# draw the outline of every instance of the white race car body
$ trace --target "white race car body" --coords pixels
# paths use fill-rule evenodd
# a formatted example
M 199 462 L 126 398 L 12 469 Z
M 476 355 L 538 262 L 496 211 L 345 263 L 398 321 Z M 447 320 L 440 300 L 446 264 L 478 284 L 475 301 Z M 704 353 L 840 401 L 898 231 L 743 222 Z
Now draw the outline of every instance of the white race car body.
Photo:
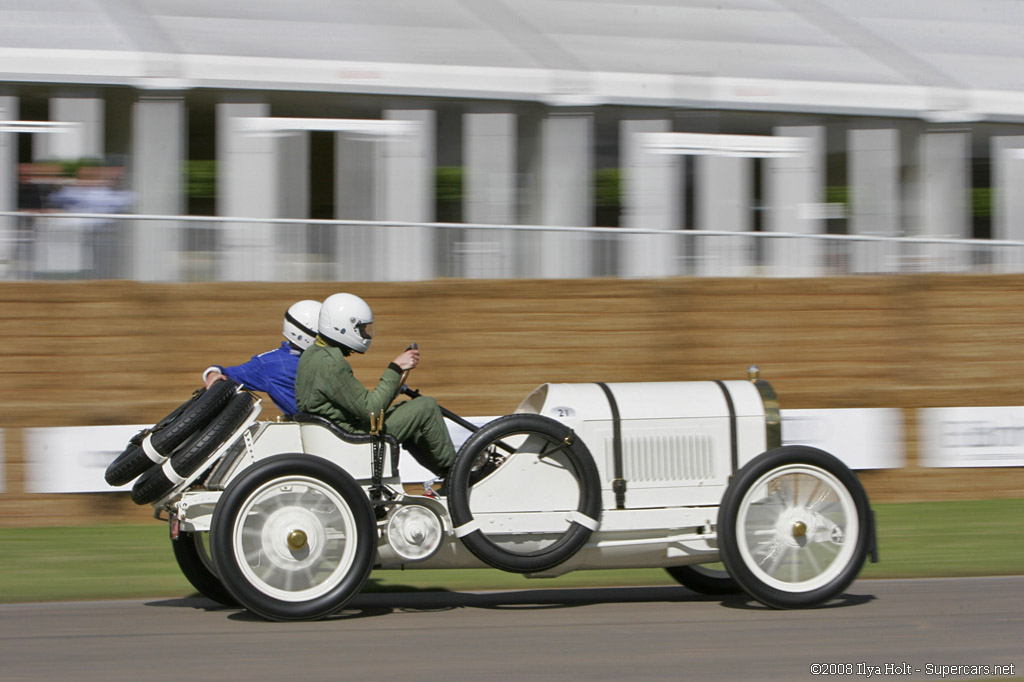
M 809 448 L 781 448 L 778 406 L 770 386 L 752 374 L 751 380 L 729 381 L 543 385 L 528 396 L 514 413 L 483 426 L 462 447 L 447 480 L 447 496 L 438 497 L 402 487 L 395 457 L 409 457 L 381 434 L 351 436 L 316 418 L 258 422 L 259 401 L 200 467 L 187 477 L 173 472 L 173 455 L 163 466 L 171 489 L 152 505 L 170 516 L 173 534 L 190 538 L 214 582 L 248 609 L 273 619 L 316 618 L 338 610 L 360 587 L 372 568 L 462 568 L 491 566 L 540 578 L 583 569 L 665 567 L 685 585 L 709 592 L 742 589 L 775 607 L 807 606 L 832 597 L 852 581 L 875 540 L 867 497 L 851 472 L 828 454 Z M 688 567 L 724 561 L 728 572 L 702 572 L 695 587 Z M 375 537 L 372 550 L 351 546 Z M 368 501 L 355 500 L 357 489 Z

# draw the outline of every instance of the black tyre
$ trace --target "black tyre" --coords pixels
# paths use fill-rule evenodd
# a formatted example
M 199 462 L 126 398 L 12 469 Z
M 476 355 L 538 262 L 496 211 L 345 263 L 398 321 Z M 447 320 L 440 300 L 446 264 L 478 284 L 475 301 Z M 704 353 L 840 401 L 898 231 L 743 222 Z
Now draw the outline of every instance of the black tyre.
M 105 481 L 112 486 L 124 485 L 148 470 L 155 464 L 160 464 L 191 435 L 211 421 L 224 407 L 237 390 L 237 384 L 231 381 L 218 381 L 208 390 L 201 389 L 195 392 L 190 399 L 180 405 L 151 428 L 141 431 L 132 438 L 126 448 L 108 467 L 105 473 Z
M 250 393 L 241 392 L 234 395 L 226 408 L 214 420 L 209 426 L 193 434 L 170 458 L 168 472 L 168 464 L 151 464 L 150 468 L 137 480 L 131 492 L 131 499 L 139 505 L 151 503 L 164 497 L 208 460 L 224 442 L 245 420 L 251 409 L 253 400 Z
M 516 414 L 494 420 L 475 432 L 460 449 L 447 480 L 448 507 L 458 536 L 473 554 L 489 565 L 509 572 L 536 573 L 547 571 L 566 561 L 582 548 L 599 524 L 601 509 L 601 483 L 595 463 L 585 444 L 564 424 L 540 415 Z M 516 518 L 538 517 L 537 512 L 548 513 L 544 529 L 536 532 L 520 532 L 515 529 Z M 479 468 L 482 461 L 501 464 L 480 481 Z
M 176 539 L 172 540 L 173 553 L 182 572 L 193 587 L 201 594 L 211 600 L 226 606 L 237 606 L 238 602 L 229 593 L 215 573 L 208 545 L 209 533 L 180 531 Z
M 707 565 L 699 564 L 690 566 L 678 566 L 665 568 L 669 575 L 683 586 L 699 594 L 714 596 L 736 594 L 744 591 L 720 564 L 713 564 Z
M 284 621 L 320 619 L 340 610 L 362 588 L 370 572 L 376 555 L 377 531 L 374 514 L 365 492 L 345 470 L 318 457 L 297 454 L 273 456 L 247 469 L 226 488 L 214 511 L 210 539 L 214 563 L 223 584 L 241 605 L 265 619 Z
M 196 390 L 191 397 L 158 422 L 152 427 L 141 430 L 132 437 L 125 449 L 108 467 L 105 473 L 105 481 L 112 486 L 118 486 L 126 484 L 140 475 L 152 466 L 155 460 L 150 458 L 141 447 L 143 442 L 146 437 L 162 429 L 179 417 L 184 410 L 197 400 L 205 392 L 205 388 Z
M 113 460 L 106 470 L 105 479 L 109 486 L 121 486 L 133 480 L 150 468 L 154 463 L 145 453 L 141 447 L 142 438 L 149 434 L 149 430 L 144 430 L 132 438 L 125 450 Z
M 842 462 L 826 452 L 807 446 L 794 445 L 777 448 L 760 455 L 738 471 L 722 499 L 718 522 L 719 548 L 727 571 L 746 592 L 759 601 L 774 608 L 803 608 L 819 605 L 838 595 L 850 585 L 860 571 L 871 545 L 873 532 L 868 498 L 858 479 Z

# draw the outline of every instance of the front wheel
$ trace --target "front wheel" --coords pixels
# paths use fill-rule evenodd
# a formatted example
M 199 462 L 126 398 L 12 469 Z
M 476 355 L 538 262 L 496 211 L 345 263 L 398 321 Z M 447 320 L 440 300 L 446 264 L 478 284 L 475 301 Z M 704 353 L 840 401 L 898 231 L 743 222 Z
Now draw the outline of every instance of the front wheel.
M 376 523 L 367 495 L 348 473 L 328 461 L 307 455 L 281 455 L 269 458 L 247 470 L 228 486 L 215 509 L 211 529 L 211 546 L 215 564 L 225 586 L 241 605 L 266 619 L 284 621 L 320 619 L 340 610 L 363 586 L 371 570 L 376 549 Z
M 845 590 L 858 574 L 866 558 L 871 541 L 872 529 L 868 498 L 858 479 L 841 461 L 826 452 L 807 446 L 785 446 L 763 453 L 739 470 L 722 499 L 718 520 L 719 548 L 728 574 L 749 594 L 766 605 L 776 608 L 804 608 L 822 604 Z

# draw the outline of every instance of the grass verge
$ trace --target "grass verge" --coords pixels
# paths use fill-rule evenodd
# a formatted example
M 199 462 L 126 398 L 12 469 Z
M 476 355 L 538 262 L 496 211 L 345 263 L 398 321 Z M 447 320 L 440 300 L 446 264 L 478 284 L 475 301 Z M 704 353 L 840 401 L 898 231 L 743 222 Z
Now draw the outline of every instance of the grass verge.
M 19 602 L 186 596 L 195 592 L 179 571 L 170 549 L 166 526 L 155 522 L 149 526 L 92 526 L 0 529 L 0 602 Z M 874 505 L 879 533 L 880 564 L 866 564 L 862 578 L 901 577 L 934 577 L 1024 574 L 1024 499 Z M 377 571 L 371 575 L 368 591 L 441 590 L 461 591 L 555 587 L 627 586 L 673 584 L 662 569 L 579 571 L 552 580 L 532 579 L 495 570 L 431 570 Z

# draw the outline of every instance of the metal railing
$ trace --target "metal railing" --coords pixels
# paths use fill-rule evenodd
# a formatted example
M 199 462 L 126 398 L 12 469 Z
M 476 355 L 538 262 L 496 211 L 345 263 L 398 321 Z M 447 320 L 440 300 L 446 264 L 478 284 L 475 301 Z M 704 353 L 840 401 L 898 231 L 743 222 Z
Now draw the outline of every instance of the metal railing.
M 148 215 L 0 212 L 0 280 L 79 279 L 130 279 L 150 281 L 393 281 L 441 278 L 562 278 L 695 276 L 722 277 L 795 277 L 936 272 L 949 273 L 1024 273 L 1024 242 L 988 240 L 692 230 L 657 231 L 635 229 L 331 220 L 302 220 Z

